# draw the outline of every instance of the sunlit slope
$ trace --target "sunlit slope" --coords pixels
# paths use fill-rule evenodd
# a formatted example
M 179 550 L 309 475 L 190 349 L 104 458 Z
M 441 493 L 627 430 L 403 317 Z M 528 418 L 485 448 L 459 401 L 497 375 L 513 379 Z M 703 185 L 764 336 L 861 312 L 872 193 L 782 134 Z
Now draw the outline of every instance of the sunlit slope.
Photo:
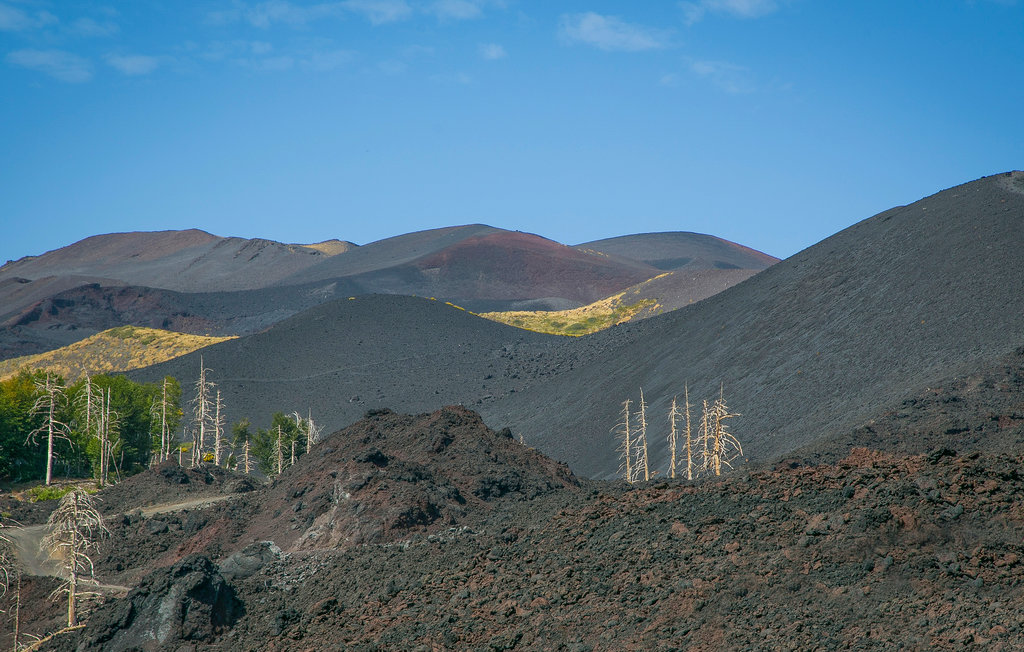
M 480 313 L 482 317 L 521 328 L 545 333 L 574 336 L 589 334 L 623 323 L 643 319 L 674 310 L 696 303 L 743 281 L 757 273 L 754 269 L 679 269 L 661 274 L 608 297 L 578 308 L 558 311 L 513 311 Z
M 65 347 L 44 353 L 0 361 L 0 379 L 16 374 L 21 368 L 36 369 L 47 369 L 58 373 L 71 380 L 85 374 L 90 374 L 127 371 L 166 361 L 192 352 L 210 345 L 235 338 L 192 335 L 144 327 L 122 326 L 101 332 L 93 336 Z
M 623 298 L 627 290 L 612 296 L 575 309 L 556 311 L 512 311 L 479 313 L 481 317 L 520 328 L 543 333 L 571 336 L 579 336 L 595 332 L 629 320 L 644 310 L 655 314 L 659 309 L 658 302 L 653 299 L 642 299 L 633 303 L 626 303 Z

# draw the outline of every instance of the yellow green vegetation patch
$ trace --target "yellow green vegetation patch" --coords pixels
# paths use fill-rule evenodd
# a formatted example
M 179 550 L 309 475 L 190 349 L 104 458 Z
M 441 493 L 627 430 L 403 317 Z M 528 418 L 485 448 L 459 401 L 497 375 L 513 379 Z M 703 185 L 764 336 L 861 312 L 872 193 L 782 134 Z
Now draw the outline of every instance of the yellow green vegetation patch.
M 44 353 L 0 361 L 0 379 L 11 377 L 21 369 L 47 369 L 63 376 L 70 381 L 87 374 L 94 374 L 129 371 L 172 359 L 216 343 L 235 338 L 192 335 L 144 327 L 120 326 L 100 333 L 65 347 Z
M 480 313 L 481 317 L 525 329 L 545 333 L 572 336 L 579 336 L 595 332 L 628 321 L 645 309 L 655 307 L 657 303 L 655 299 L 644 299 L 631 304 L 621 303 L 622 293 L 579 308 L 560 311 L 513 311 Z

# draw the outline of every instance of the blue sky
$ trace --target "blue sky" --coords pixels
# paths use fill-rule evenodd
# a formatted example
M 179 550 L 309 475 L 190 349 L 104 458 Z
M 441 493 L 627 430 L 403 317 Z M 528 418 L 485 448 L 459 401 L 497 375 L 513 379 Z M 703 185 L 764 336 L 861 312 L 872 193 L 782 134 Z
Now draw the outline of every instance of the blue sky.
M 676 1 L 404 0 L 246 0 L 93 2 L 72 0 L 0 0 L 0 262 L 46 251 L 97 233 L 198 227 L 213 233 L 302 243 L 337 238 L 363 243 L 413 230 L 476 222 L 537 233 L 569 244 L 633 232 L 684 230 L 712 233 L 784 258 L 874 213 L 978 177 L 1024 166 L 1024 0 L 709 0 Z

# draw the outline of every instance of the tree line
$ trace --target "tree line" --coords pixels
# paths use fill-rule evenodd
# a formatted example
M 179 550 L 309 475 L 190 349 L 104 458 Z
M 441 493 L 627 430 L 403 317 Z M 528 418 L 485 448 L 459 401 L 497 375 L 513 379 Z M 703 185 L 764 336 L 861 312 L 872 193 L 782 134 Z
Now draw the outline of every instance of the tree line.
M 149 464 L 162 419 L 168 433 L 181 424 L 183 414 L 180 405 L 181 389 L 174 377 L 166 377 L 161 383 L 136 383 L 122 376 L 104 375 L 86 376 L 68 385 L 62 376 L 52 372 L 23 370 L 16 375 L 0 382 L 0 477 L 12 481 L 44 479 L 48 485 L 55 474 L 73 477 L 94 477 L 101 483 L 140 471 Z M 158 416 L 158 409 L 162 403 L 162 415 Z
M 94 479 L 101 486 L 174 457 L 184 466 L 212 464 L 251 473 L 258 470 L 269 476 L 277 475 L 317 444 L 322 431 L 310 415 L 273 413 L 270 428 L 256 430 L 246 418 L 225 429 L 224 407 L 220 392 L 201 358 L 198 379 L 184 393 L 180 382 L 171 375 L 156 383 L 136 383 L 120 375 L 88 375 L 68 385 L 62 376 L 46 370 L 25 371 L 0 382 L 0 479 L 17 482 L 42 479 L 48 486 L 56 476 Z
M 724 388 L 720 388 L 719 396 L 711 401 L 702 400 L 699 406 L 691 406 L 688 387 L 684 386 L 684 399 L 681 407 L 677 396 L 673 397 L 667 416 L 668 430 L 666 437 L 670 456 L 667 475 L 673 479 L 684 477 L 689 480 L 712 475 L 720 476 L 724 470 L 731 469 L 734 461 L 743 457 L 742 444 L 730 429 L 727 420 L 740 416 L 729 409 L 724 396 Z M 619 423 L 613 429 L 619 440 L 620 470 L 621 477 L 630 484 L 649 480 L 658 473 L 650 468 L 648 453 L 648 406 L 641 388 L 639 401 L 635 403 L 630 399 L 623 400 Z M 700 419 L 694 424 L 690 414 L 693 407 L 702 407 Z

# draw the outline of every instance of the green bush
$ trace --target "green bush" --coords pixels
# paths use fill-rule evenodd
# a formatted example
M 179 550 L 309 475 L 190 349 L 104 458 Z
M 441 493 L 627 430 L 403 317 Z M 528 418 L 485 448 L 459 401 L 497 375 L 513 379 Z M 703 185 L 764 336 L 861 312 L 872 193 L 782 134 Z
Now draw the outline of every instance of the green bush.
M 62 498 L 67 494 L 76 489 L 80 489 L 81 487 L 70 485 L 59 486 L 53 485 L 50 486 L 41 485 L 30 488 L 27 492 L 32 503 L 49 500 L 57 500 Z M 86 493 L 93 494 L 97 492 L 96 488 L 89 487 L 85 489 Z

